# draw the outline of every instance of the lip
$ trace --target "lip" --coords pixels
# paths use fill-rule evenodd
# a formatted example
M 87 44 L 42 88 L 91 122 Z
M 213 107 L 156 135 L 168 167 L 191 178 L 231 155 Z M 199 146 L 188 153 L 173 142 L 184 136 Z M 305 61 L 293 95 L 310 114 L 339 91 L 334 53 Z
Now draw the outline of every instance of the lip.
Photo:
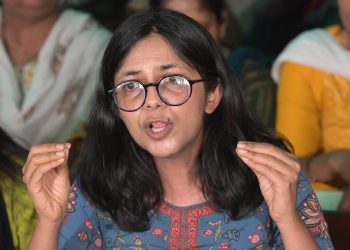
M 144 126 L 147 136 L 154 140 L 160 140 L 166 137 L 171 131 L 173 127 L 173 122 L 172 122 L 168 119 L 151 119 L 146 122 Z

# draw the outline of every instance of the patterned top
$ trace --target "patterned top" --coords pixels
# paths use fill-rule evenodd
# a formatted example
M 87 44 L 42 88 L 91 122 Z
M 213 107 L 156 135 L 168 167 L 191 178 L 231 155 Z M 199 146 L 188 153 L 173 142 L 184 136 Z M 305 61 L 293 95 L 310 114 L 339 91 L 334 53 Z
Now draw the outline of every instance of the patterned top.
M 230 220 L 228 210 L 215 210 L 209 202 L 187 207 L 177 207 L 166 202 L 162 203 L 158 211 L 150 212 L 150 229 L 144 232 L 126 232 L 120 229 L 107 212 L 98 209 L 90 203 L 82 194 L 78 184 L 74 184 L 70 194 L 67 214 L 61 230 L 59 242 L 59 249 L 87 249 L 91 250 L 98 249 L 132 249 L 136 250 L 151 249 L 231 249 L 241 250 L 256 249 L 262 250 L 267 249 L 285 249 L 280 233 L 275 223 L 270 219 L 268 207 L 265 202 L 254 212 L 238 220 Z M 300 175 L 298 187 L 298 200 L 297 205 L 300 216 L 305 223 L 316 240 L 321 249 L 330 250 L 334 249 L 328 233 L 327 224 L 322 213 L 317 199 L 308 181 L 304 175 Z

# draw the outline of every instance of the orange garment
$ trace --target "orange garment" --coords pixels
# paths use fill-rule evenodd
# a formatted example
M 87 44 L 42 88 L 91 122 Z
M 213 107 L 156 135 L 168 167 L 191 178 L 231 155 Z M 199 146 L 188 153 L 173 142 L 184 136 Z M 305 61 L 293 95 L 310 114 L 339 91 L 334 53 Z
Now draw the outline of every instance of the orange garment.
M 320 152 L 325 152 L 337 149 L 350 148 L 350 80 L 338 75 L 296 63 L 287 62 L 282 65 L 280 75 L 280 79 L 278 87 L 276 125 L 276 130 L 287 138 L 293 144 L 296 155 L 300 157 L 308 156 Z M 329 31 L 336 39 L 341 31 L 339 27 L 332 27 Z

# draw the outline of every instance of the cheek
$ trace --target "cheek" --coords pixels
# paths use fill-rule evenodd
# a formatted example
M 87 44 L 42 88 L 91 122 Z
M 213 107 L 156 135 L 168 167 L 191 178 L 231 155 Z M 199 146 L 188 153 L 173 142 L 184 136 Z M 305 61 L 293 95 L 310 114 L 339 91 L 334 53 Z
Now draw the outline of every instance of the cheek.
M 138 133 L 137 132 L 137 122 L 136 117 L 133 117 L 133 113 L 129 113 L 121 111 L 120 114 L 120 118 L 124 123 L 127 129 L 133 138 L 135 139 L 135 137 Z

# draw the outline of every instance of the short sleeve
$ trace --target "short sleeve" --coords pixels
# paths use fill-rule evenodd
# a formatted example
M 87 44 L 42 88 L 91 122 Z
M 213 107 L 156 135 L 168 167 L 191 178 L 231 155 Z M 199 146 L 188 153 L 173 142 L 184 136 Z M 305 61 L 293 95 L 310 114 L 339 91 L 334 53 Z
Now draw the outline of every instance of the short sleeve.
M 90 250 L 98 249 L 102 249 L 102 238 L 101 233 L 99 227 L 99 223 L 97 215 L 97 210 L 88 200 L 81 191 L 78 181 L 75 181 L 71 188 L 68 201 L 68 205 L 66 215 L 62 226 L 60 232 L 58 246 L 58 250 L 68 250 L 73 249 L 77 250 L 84 249 L 92 249 Z
M 318 200 L 313 190 L 309 181 L 305 176 L 303 172 L 301 172 L 298 182 L 297 193 L 297 207 L 298 213 L 300 217 L 305 224 L 308 229 L 313 236 L 321 250 L 334 250 L 333 244 L 332 244 L 328 230 L 328 226 L 326 222 Z M 273 249 L 279 250 L 284 248 L 282 239 L 279 231 L 276 224 L 273 221 L 272 225 L 273 239 Z
M 314 191 L 309 181 L 302 172 L 299 178 L 298 190 L 297 197 L 297 206 L 299 215 L 313 236 L 316 240 L 321 249 L 334 249 L 330 237 L 328 230 L 328 226 L 322 211 L 321 207 Z

